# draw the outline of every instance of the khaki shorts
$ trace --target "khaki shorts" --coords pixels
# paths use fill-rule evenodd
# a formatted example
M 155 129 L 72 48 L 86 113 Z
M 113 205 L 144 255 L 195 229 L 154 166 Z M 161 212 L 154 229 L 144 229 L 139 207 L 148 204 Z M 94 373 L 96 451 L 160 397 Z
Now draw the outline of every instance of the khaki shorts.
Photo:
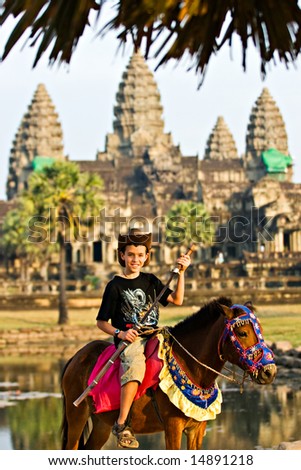
M 120 371 L 121 375 L 121 386 L 125 385 L 128 382 L 133 381 L 137 381 L 141 384 L 145 374 L 146 367 L 145 363 L 146 359 L 144 353 L 146 343 L 148 338 L 138 337 L 134 342 L 129 344 L 122 352 L 120 355 L 121 363 L 121 367 Z

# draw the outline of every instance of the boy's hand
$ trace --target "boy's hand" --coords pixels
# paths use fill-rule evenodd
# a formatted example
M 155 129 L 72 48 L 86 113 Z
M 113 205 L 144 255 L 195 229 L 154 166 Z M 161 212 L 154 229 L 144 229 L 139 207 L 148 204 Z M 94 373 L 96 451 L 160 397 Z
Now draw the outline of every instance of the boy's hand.
M 191 261 L 191 259 L 189 255 L 183 254 L 177 259 L 177 263 L 179 266 L 179 272 L 185 272 L 189 265 L 190 265 Z
M 119 337 L 121 337 L 122 340 L 126 341 L 131 342 L 131 343 L 135 341 L 139 334 L 136 330 L 132 329 L 131 329 L 124 331 L 120 332 Z

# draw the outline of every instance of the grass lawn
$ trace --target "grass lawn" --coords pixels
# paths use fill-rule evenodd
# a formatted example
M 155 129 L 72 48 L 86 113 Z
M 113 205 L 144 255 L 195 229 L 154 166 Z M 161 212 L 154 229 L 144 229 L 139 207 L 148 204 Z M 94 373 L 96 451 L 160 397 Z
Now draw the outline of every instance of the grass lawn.
M 14 311 L 0 311 L 0 331 L 10 329 L 33 328 L 44 328 L 57 326 L 58 318 L 59 315 L 57 310 L 39 309 L 27 310 L 22 311 L 18 310 Z M 95 320 L 97 313 L 97 309 L 89 309 L 69 309 L 69 325 L 80 326 L 95 326 Z
M 265 339 L 273 342 L 283 340 L 290 341 L 294 347 L 301 345 L 301 305 L 285 305 L 267 305 L 257 307 L 257 314 L 263 327 Z M 41 328 L 56 327 L 58 319 L 58 311 L 54 310 L 39 309 L 30 311 L 0 311 L 0 331 L 11 329 L 33 328 Z M 160 309 L 160 325 L 172 325 L 184 317 L 196 311 L 196 307 L 183 306 L 179 307 L 171 306 Z M 88 326 L 95 327 L 95 320 L 97 313 L 97 309 L 93 308 L 85 309 L 69 309 L 69 326 Z

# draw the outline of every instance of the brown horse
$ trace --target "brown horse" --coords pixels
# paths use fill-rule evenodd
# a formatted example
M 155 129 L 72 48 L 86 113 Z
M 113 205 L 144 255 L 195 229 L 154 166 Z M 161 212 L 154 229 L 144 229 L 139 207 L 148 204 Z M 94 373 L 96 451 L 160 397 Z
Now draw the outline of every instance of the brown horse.
M 273 354 L 264 343 L 258 321 L 253 311 L 243 305 L 233 305 L 229 298 L 220 298 L 207 303 L 196 313 L 188 317 L 170 329 L 173 354 L 191 381 L 204 389 L 210 389 L 226 361 L 241 367 L 253 382 L 264 385 L 272 383 L 276 374 L 276 367 L 273 360 Z M 94 341 L 89 343 L 76 353 L 65 366 L 62 377 L 62 386 L 64 409 L 62 428 L 62 449 L 101 449 L 108 439 L 113 425 L 118 415 L 118 410 L 99 413 L 94 413 L 92 399 L 89 395 L 77 408 L 73 403 L 87 387 L 88 379 L 100 353 L 111 343 L 103 341 Z M 200 421 L 186 415 L 171 402 L 158 385 L 152 396 L 148 392 L 134 402 L 131 412 L 131 427 L 136 434 L 146 434 L 164 431 L 166 449 L 180 449 L 183 431 L 187 437 L 187 450 L 200 449 L 206 427 L 206 421 Z M 89 421 L 91 430 L 88 437 L 83 435 Z

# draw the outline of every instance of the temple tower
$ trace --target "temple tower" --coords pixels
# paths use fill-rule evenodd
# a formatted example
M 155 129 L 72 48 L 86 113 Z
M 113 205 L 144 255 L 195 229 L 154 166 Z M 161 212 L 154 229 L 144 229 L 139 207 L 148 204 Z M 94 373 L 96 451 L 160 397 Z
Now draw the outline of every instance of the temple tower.
M 8 199 L 12 199 L 18 192 L 25 188 L 28 177 L 33 168 L 33 163 L 36 158 L 47 158 L 64 159 L 63 134 L 57 113 L 50 97 L 44 85 L 39 83 L 27 111 L 23 117 L 14 139 L 10 153 L 9 166 L 9 171 L 7 181 L 7 195 Z
M 164 132 L 164 123 L 162 118 L 163 110 L 161 103 L 160 94 L 152 72 L 148 67 L 145 60 L 139 52 L 133 54 L 122 77 L 116 97 L 116 104 L 114 108 L 114 113 L 115 119 L 113 123 L 114 133 L 118 135 L 120 141 L 124 144 L 128 143 L 134 133 L 139 129 L 146 129 L 150 135 L 155 136 Z
M 233 136 L 230 131 L 223 117 L 219 116 L 215 125 L 211 133 L 207 142 L 207 146 L 205 151 L 204 160 L 219 160 L 219 161 L 238 158 L 238 154 L 235 142 Z
M 153 74 L 140 52 L 136 52 L 132 56 L 122 77 L 116 97 L 116 102 L 114 109 L 113 133 L 107 134 L 105 152 L 97 154 L 97 160 L 113 161 L 115 167 L 125 164 L 125 159 L 135 160 L 136 164 L 142 164 L 146 161 L 153 164 L 165 172 L 181 160 L 179 152 L 173 145 L 171 133 L 164 133 L 163 109 L 159 91 Z
M 247 129 L 245 162 L 247 174 L 250 181 L 254 182 L 258 181 L 267 174 L 273 175 L 277 178 L 282 180 L 291 181 L 292 177 L 292 162 L 289 156 L 287 135 L 284 121 L 279 109 L 267 88 L 264 88 L 261 94 L 255 103 L 252 109 Z
M 182 166 L 182 155 L 179 147 L 174 145 L 171 134 L 164 132 L 163 108 L 159 91 L 153 74 L 139 50 L 132 55 L 120 82 L 116 97 L 116 103 L 114 107 L 113 133 L 107 134 L 106 139 L 105 151 L 97 153 L 97 160 L 107 165 L 111 163 L 114 174 L 107 169 L 107 177 L 110 181 L 111 187 L 118 187 L 130 196 L 126 197 L 129 207 L 134 208 L 133 197 L 136 201 L 138 196 L 143 196 L 145 207 L 149 201 L 155 214 L 161 202 L 174 198 L 174 194 L 182 195 L 183 189 L 180 180 Z M 168 191 L 173 192 L 167 196 Z
M 242 160 L 238 155 L 236 144 L 233 136 L 223 117 L 219 116 L 208 139 L 203 159 L 199 163 L 199 179 L 202 183 L 202 187 L 209 186 L 213 183 L 231 183 L 246 182 L 245 173 L 243 167 Z
M 208 139 L 203 159 L 199 163 L 199 180 L 201 184 L 201 189 L 202 199 L 210 213 L 219 215 L 221 224 L 229 220 L 230 214 L 234 209 L 232 201 L 233 195 L 243 190 L 247 183 L 242 160 L 238 155 L 236 144 L 232 134 L 223 117 L 219 116 Z

